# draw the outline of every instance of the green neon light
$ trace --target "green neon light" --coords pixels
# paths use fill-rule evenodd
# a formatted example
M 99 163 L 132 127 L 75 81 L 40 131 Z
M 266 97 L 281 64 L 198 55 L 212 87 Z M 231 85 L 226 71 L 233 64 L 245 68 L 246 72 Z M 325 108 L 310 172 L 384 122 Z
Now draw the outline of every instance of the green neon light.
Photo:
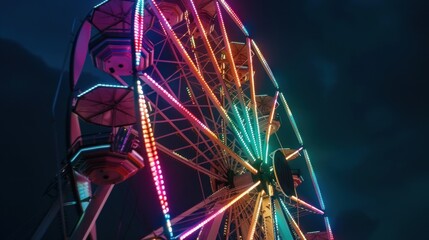
M 234 112 L 240 123 L 240 125 L 241 129 L 244 134 L 244 135 L 249 143 L 251 142 L 251 140 L 249 136 L 243 123 L 243 120 L 240 115 L 238 109 L 236 105 L 233 106 Z
M 248 127 L 250 130 L 251 135 L 252 139 L 251 143 L 253 143 L 252 146 L 258 158 L 260 158 L 260 154 L 258 148 L 258 143 L 257 143 L 253 129 L 253 127 L 251 123 L 249 114 L 246 107 L 244 107 L 244 110 L 246 118 L 248 125 Z

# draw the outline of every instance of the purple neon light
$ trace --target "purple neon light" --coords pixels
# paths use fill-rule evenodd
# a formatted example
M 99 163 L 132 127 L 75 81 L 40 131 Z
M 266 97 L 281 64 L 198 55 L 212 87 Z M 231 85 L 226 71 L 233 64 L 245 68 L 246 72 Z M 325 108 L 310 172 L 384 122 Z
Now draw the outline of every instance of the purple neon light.
M 232 9 L 226 2 L 225 0 L 221 0 L 219 1 L 224 8 L 228 13 L 233 20 L 241 29 L 247 38 L 249 35 L 249 34 L 247 30 L 244 25 L 239 18 Z

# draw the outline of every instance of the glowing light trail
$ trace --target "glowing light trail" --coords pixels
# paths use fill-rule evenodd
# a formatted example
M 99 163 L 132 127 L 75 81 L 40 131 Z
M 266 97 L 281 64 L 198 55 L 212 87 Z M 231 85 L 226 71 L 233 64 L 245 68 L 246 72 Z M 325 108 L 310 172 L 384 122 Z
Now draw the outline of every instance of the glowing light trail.
M 255 188 L 260 184 L 260 181 L 258 181 L 232 200 L 213 214 L 206 219 L 187 231 L 181 234 L 180 237 L 181 240 L 184 239 L 206 224 L 212 220 L 217 216 L 222 213 L 231 206 L 247 194 Z

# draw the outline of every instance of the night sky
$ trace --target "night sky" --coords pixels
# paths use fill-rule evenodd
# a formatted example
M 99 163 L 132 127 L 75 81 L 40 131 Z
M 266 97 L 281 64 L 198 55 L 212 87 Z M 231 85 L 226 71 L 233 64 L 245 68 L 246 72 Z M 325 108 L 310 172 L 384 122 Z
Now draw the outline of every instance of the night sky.
M 429 161 L 427 156 L 428 114 L 427 98 L 429 61 L 427 15 L 429 1 L 362 0 L 323 1 L 319 0 L 231 1 L 232 5 L 264 53 L 288 100 L 312 158 L 337 239 L 423 239 L 427 228 L 428 205 Z M 51 109 L 55 89 L 72 36 L 80 21 L 97 1 L 25 1 L 3 1 L 0 10 L 0 70 L 2 74 L 1 115 L 1 132 L 2 193 L 0 197 L 2 222 L 0 226 L 0 234 L 7 239 L 25 239 L 45 208 L 43 193 L 55 174 L 54 128 L 60 136 L 65 130 L 62 117 L 52 118 Z M 145 198 L 144 193 L 129 194 L 138 187 L 138 175 L 126 185 L 120 186 L 111 198 L 129 198 L 137 202 Z M 132 225 L 125 223 L 114 237 L 100 235 L 100 239 L 128 238 L 126 232 L 136 229 L 151 218 L 147 216 L 134 216 L 138 224 Z M 65 96 L 61 96 L 57 113 L 61 117 L 65 105 Z M 111 200 L 107 207 L 120 209 Z M 95 79 L 90 73 L 85 73 L 85 77 Z M 123 208 L 130 214 L 135 211 Z M 121 215 L 119 210 L 111 214 Z

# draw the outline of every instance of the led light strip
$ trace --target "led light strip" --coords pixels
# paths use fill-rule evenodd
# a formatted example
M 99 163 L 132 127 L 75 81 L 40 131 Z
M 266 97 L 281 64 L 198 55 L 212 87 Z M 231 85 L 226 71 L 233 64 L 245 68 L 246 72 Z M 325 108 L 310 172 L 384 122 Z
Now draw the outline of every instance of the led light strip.
M 244 134 L 246 138 L 249 143 L 251 142 L 251 140 L 243 123 L 243 120 L 240 115 L 238 109 L 236 105 L 233 105 L 233 108 L 236 116 L 239 121 L 241 128 L 241 129 Z
M 262 158 L 262 143 L 259 125 L 258 115 L 256 97 L 254 81 L 254 75 L 252 55 L 251 46 L 251 39 L 247 37 L 246 41 L 247 47 L 248 60 L 249 70 L 249 78 L 251 91 L 251 95 L 252 105 L 254 117 L 255 126 L 256 126 L 257 143 L 255 143 L 257 150 L 258 148 L 257 154 L 258 158 Z
M 70 161 L 71 162 L 75 161 L 76 159 L 81 153 L 89 151 L 104 149 L 109 149 L 111 145 L 109 144 L 104 144 L 106 145 L 102 145 L 91 147 L 83 148 L 78 151 L 72 158 Z
M 252 135 L 253 139 L 255 139 L 254 137 L 253 130 L 248 112 L 243 98 L 242 93 L 243 92 L 237 70 L 232 53 L 232 49 L 231 48 L 230 43 L 227 32 L 225 26 L 223 18 L 219 4 L 216 1 L 216 7 L 217 7 L 219 23 L 224 41 L 225 47 L 227 54 L 227 58 L 230 65 L 230 69 L 232 70 L 235 83 L 238 93 L 238 97 L 245 115 L 245 121 L 247 122 L 247 128 L 249 128 Z M 243 127 L 243 131 L 244 129 L 245 136 L 249 138 L 249 134 L 247 133 L 246 128 L 244 125 Z M 257 147 L 256 149 L 255 144 L 252 144 L 253 149 L 258 155 Z M 239 113 L 236 111 L 239 118 L 241 118 Z M 250 140 L 248 141 L 252 143 Z M 239 122 L 242 123 L 242 121 Z
M 286 157 L 285 159 L 288 160 L 290 159 L 297 154 L 304 148 L 302 147 L 300 147 L 300 148 L 287 156 Z
M 286 213 L 287 217 L 292 224 L 292 226 L 297 234 L 298 234 L 301 240 L 306 240 L 306 239 L 305 235 L 304 235 L 299 227 L 293 218 L 286 206 L 282 200 L 282 199 L 279 198 L 279 202 L 280 202 L 284 212 Z
M 259 48 L 256 44 L 256 43 L 253 39 L 251 40 L 253 48 L 256 50 L 256 54 L 262 63 L 265 70 L 269 76 L 274 85 L 278 90 L 279 86 L 266 60 L 259 49 Z
M 322 215 L 325 213 L 321 210 L 320 210 L 317 208 L 300 199 L 299 199 L 293 195 L 289 198 L 294 201 L 300 205 L 301 205 L 318 214 Z
M 275 238 L 276 240 L 280 240 L 281 239 L 279 235 L 278 219 L 277 216 L 276 205 L 274 201 L 274 198 L 271 198 L 272 214 L 273 216 L 274 214 L 274 235 L 276 236 Z
M 258 147 L 258 143 L 254 141 L 256 141 L 256 140 L 254 132 L 254 127 L 252 125 L 248 111 L 246 106 L 245 105 L 243 110 L 245 113 L 246 118 L 248 125 L 248 127 L 250 131 L 253 141 L 250 141 L 255 152 L 258 157 L 259 159 L 260 157 Z
M 299 143 L 302 145 L 303 145 L 303 141 L 300 134 L 293 116 L 288 104 L 283 94 L 284 93 L 280 93 L 280 98 L 282 102 L 286 112 L 288 116 L 288 118 L 292 126 Z
M 309 170 L 310 176 L 317 196 L 322 210 L 325 210 L 325 206 L 321 193 L 317 178 L 312 166 L 308 153 L 306 149 L 304 149 L 303 152 L 304 152 L 304 156 L 307 166 Z
M 224 206 L 217 211 L 206 219 L 201 222 L 192 228 L 185 232 L 180 235 L 180 240 L 184 239 L 202 227 L 217 216 L 222 213 L 231 206 L 247 194 L 255 188 L 260 184 L 260 181 L 258 181 L 246 190 L 229 202 Z
M 219 23 L 220 27 L 223 37 L 225 48 L 227 53 L 227 57 L 231 66 L 230 67 L 231 71 L 232 70 L 235 82 L 236 85 L 239 92 L 240 92 L 241 88 L 241 84 L 238 75 L 233 56 L 232 57 L 232 52 L 228 36 L 226 30 L 220 7 L 217 1 L 216 3 L 216 7 L 217 7 Z
M 277 101 L 279 93 L 277 90 L 275 97 L 274 96 L 273 106 L 271 110 L 269 119 L 268 123 L 268 127 L 266 135 L 266 149 L 265 156 L 264 160 L 266 164 L 267 163 L 268 157 L 269 145 L 269 141 L 271 133 L 272 123 L 274 116 L 275 110 L 277 103 Z
M 333 234 L 332 231 L 328 217 L 324 217 L 325 224 L 328 234 L 329 240 L 334 240 Z
M 168 22 L 157 4 L 154 0 L 149 0 L 149 2 L 153 8 L 155 14 L 160 21 L 162 28 L 166 28 L 165 31 L 169 36 L 172 40 L 177 49 L 185 60 L 188 65 L 189 65 L 190 69 L 200 83 L 202 87 L 208 95 L 223 118 L 227 120 L 234 132 L 239 138 L 239 139 L 247 151 L 247 153 L 252 160 L 255 160 L 254 156 L 249 150 L 246 143 L 243 140 L 238 130 L 232 121 L 232 120 L 228 115 L 226 110 L 222 106 L 222 105 L 205 80 L 201 73 L 195 65 L 195 64 L 190 57 L 188 53 Z
M 202 32 L 202 38 L 215 68 L 216 73 L 221 80 L 221 70 L 218 63 L 205 30 L 198 13 L 195 5 L 193 1 L 189 0 L 192 10 L 193 15 L 197 20 L 198 27 L 200 28 L 200 32 Z M 227 35 L 226 34 L 226 28 L 225 30 L 219 6 L 216 2 L 218 10 L 223 31 L 223 36 L 226 38 L 225 43 L 230 61 L 232 61 L 232 65 L 231 69 L 233 69 L 234 74 L 234 78 L 236 81 L 236 83 L 239 87 L 239 92 L 241 92 L 240 85 L 241 87 L 238 77 L 235 66 L 233 62 L 231 51 Z M 246 152 L 254 161 L 256 160 L 254 156 L 238 131 L 232 121 L 229 117 L 226 113 L 225 114 L 231 124 L 230 124 L 238 137 L 240 139 L 241 143 L 246 150 Z M 239 120 L 242 127 L 242 130 L 248 142 L 251 142 L 248 134 L 244 126 L 243 126 L 239 112 L 236 109 L 236 115 Z M 241 97 L 240 99 L 243 105 L 244 105 Z M 222 107 L 221 111 L 225 111 Z M 250 124 L 250 121 L 247 122 Z
M 242 159 L 235 153 L 230 149 L 222 143 L 215 133 L 214 133 L 203 123 L 196 117 L 187 109 L 175 98 L 166 90 L 159 85 L 155 80 L 150 77 L 147 73 L 143 73 L 143 76 L 146 81 L 146 83 L 150 86 L 170 104 L 176 108 L 179 112 L 191 122 L 199 123 L 195 126 L 201 127 L 201 129 L 209 138 L 220 146 L 230 154 L 230 156 L 241 164 L 251 172 L 255 174 L 258 172 L 256 169 L 247 162 Z M 238 135 L 242 142 L 243 141 L 242 136 Z
M 146 101 L 143 92 L 141 83 L 139 79 L 136 79 L 137 87 L 138 98 L 139 108 L 141 120 L 142 133 L 144 144 L 148 159 L 150 168 L 157 192 L 164 216 L 166 222 L 167 230 L 172 238 L 173 234 L 170 219 L 169 210 L 164 181 L 160 164 L 159 160 L 155 141 L 149 117 Z
M 189 0 L 190 4 L 192 8 L 192 12 L 194 17 L 196 17 L 197 23 L 197 24 L 199 27 L 200 31 L 202 34 L 202 38 L 204 42 L 206 47 L 208 48 L 208 52 L 210 53 L 210 58 L 213 62 L 213 64 L 217 73 L 220 73 L 220 68 L 217 60 L 215 56 L 209 40 L 208 39 L 207 34 L 200 18 L 198 12 L 194 3 L 193 0 Z M 191 35 L 191 40 L 194 41 L 194 37 L 192 36 Z
M 143 35 L 144 12 L 144 0 L 138 0 L 136 4 L 136 6 L 134 18 L 134 40 L 135 54 L 135 58 L 136 66 L 139 66 L 141 58 L 142 47 Z
M 239 27 L 245 35 L 247 38 L 249 35 L 249 34 L 243 23 L 241 21 L 232 9 L 226 2 L 225 0 L 219 0 L 219 1 L 223 7 L 227 12 L 233 20 Z
M 77 95 L 78 99 L 79 98 L 84 95 L 93 90 L 96 88 L 101 87 L 118 88 L 129 88 L 128 86 L 120 85 L 103 84 L 96 84 L 96 85 L 92 87 Z
M 96 8 L 100 6 L 109 1 L 110 0 L 105 0 L 103 1 L 98 4 L 93 7 Z
M 253 212 L 251 223 L 248 234 L 247 239 L 248 240 L 253 240 L 257 223 L 259 219 L 259 215 L 261 210 L 262 202 L 262 192 L 259 192 L 259 193 L 256 200 L 255 207 L 254 211 Z

